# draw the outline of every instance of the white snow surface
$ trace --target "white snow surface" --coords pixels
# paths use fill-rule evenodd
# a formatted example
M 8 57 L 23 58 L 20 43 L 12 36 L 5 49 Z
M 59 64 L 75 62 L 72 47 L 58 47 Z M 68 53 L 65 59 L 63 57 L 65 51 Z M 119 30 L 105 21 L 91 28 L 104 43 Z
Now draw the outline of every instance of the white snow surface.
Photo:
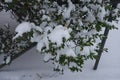
M 120 60 L 120 53 L 119 55 L 120 49 L 120 37 L 115 35 L 117 35 L 120 34 L 120 29 L 116 30 L 110 31 L 105 47 L 107 47 L 109 48 L 109 52 L 107 53 L 103 53 L 97 70 L 94 70 L 92 69 L 94 65 L 94 60 L 92 60 L 86 61 L 82 72 L 71 72 L 67 69 L 66 68 L 63 75 L 61 75 L 51 70 L 53 66 L 51 62 L 47 63 L 44 63 L 43 60 L 43 55 L 42 55 L 37 52 L 36 53 L 36 48 L 34 48 L 27 52 L 23 55 L 11 63 L 11 65 L 6 66 L 0 70 L 0 80 L 120 80 L 120 63 L 119 58 Z

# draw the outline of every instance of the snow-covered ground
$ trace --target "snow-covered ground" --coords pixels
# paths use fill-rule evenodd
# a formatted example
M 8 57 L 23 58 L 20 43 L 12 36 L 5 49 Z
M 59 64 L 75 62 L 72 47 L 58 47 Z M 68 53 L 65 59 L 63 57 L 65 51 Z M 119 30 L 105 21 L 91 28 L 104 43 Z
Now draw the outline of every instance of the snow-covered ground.
M 10 12 L 9 11 L 7 12 L 3 10 L 3 11 L 0 12 L 0 27 L 3 27 L 4 29 L 4 25 L 8 24 L 13 28 L 9 28 L 13 30 L 16 29 L 14 28 L 18 25 L 18 21 L 17 23 L 15 19 L 14 20 Z
M 30 50 L 20 57 L 14 61 L 13 61 L 11 65 L 6 66 L 2 69 L 0 71 L 0 80 L 120 80 L 120 60 L 119 62 L 120 56 L 120 39 L 119 35 L 120 33 L 120 29 L 116 30 L 114 30 L 110 31 L 109 36 L 106 43 L 106 47 L 110 48 L 108 53 L 103 53 L 100 61 L 99 66 L 97 70 L 94 70 L 92 69 L 94 65 L 94 61 L 90 60 L 85 63 L 84 67 L 82 72 L 73 72 L 75 73 L 68 71 L 70 70 L 65 69 L 63 76 L 58 73 L 53 71 L 53 66 L 51 62 L 47 63 L 44 63 L 43 60 L 43 56 L 36 51 L 35 47 Z

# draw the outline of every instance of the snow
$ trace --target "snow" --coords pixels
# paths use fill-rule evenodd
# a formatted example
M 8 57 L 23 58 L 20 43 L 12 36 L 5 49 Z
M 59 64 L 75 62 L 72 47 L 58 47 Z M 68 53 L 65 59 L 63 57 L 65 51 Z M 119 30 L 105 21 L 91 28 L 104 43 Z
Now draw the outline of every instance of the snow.
M 102 0 L 97 0 L 98 3 L 102 3 Z
M 46 18 L 48 22 L 49 21 L 51 20 L 49 16 L 45 15 L 43 15 L 42 18 L 42 20 L 46 20 Z
M 9 11 L 7 12 L 4 10 L 0 12 L 0 27 L 4 28 L 4 25 L 9 24 L 11 28 L 10 27 L 11 31 L 14 31 L 16 26 L 18 25 L 18 22 L 14 19 L 13 18 L 12 13 Z
M 68 8 L 65 8 L 62 15 L 63 15 L 64 18 L 70 18 L 71 12 L 75 10 L 75 6 L 74 5 L 71 1 L 72 0 L 68 0 Z
M 23 55 L 14 61 L 13 60 L 12 64 L 7 66 L 0 70 L 0 80 L 79 80 L 77 79 L 84 80 L 120 80 L 120 61 L 119 63 L 120 53 L 119 55 L 120 49 L 119 50 L 120 46 L 120 37 L 115 35 L 117 35 L 120 34 L 120 29 L 116 30 L 110 31 L 105 47 L 108 47 L 109 51 L 108 53 L 103 53 L 97 70 L 96 71 L 92 69 L 94 65 L 94 60 L 92 60 L 86 61 L 82 72 L 71 72 L 67 69 L 65 70 L 63 75 L 60 75 L 60 74 L 53 71 L 52 70 L 52 64 L 51 62 L 47 63 L 44 63 L 42 58 L 44 56 L 36 52 L 36 48 L 34 48 L 27 52 Z
M 120 39 L 114 35 L 116 35 L 120 34 L 117 31 L 112 34 L 109 35 L 109 38 L 107 43 L 106 46 L 107 47 L 109 48 L 109 53 L 111 54 L 103 54 L 104 57 L 100 58 L 102 59 L 98 70 L 96 71 L 92 70 L 92 68 L 94 64 L 94 59 L 92 62 L 91 60 L 87 61 L 86 62 L 83 69 L 83 72 L 73 73 L 71 72 L 67 69 L 65 69 L 64 75 L 60 75 L 57 73 L 50 71 L 52 70 L 51 66 L 52 67 L 51 62 L 46 65 L 43 61 L 43 57 L 44 59 L 44 61 L 48 61 L 52 57 L 51 55 L 46 53 L 44 58 L 42 54 L 40 54 L 38 55 L 34 48 L 27 52 L 26 54 L 12 62 L 13 63 L 9 66 L 6 66 L 2 69 L 1 70 L 0 74 L 1 80 L 67 80 L 65 79 L 71 80 L 75 79 L 75 80 L 79 79 L 84 80 L 119 80 L 120 78 L 120 71 L 119 69 L 120 65 L 118 60 L 120 56 L 118 53 L 119 51 L 119 44 L 118 44 Z M 50 41 L 57 44 L 57 47 L 61 46 L 63 42 L 63 37 L 66 41 L 67 40 L 70 38 L 70 32 L 68 28 L 67 27 L 69 26 L 64 26 L 56 24 L 55 28 L 54 28 L 45 22 L 44 23 L 45 20 L 49 21 L 51 20 L 51 16 L 43 15 L 42 18 L 43 22 L 40 26 L 36 26 L 32 23 L 26 22 L 21 23 L 16 29 L 17 34 L 13 39 L 18 38 L 16 37 L 22 36 L 23 33 L 30 32 L 32 28 L 35 33 L 34 33 L 32 38 L 31 39 L 32 42 L 38 42 L 37 46 L 37 50 L 40 52 L 41 52 L 43 47 L 46 47 L 48 50 Z M 76 57 L 76 55 L 72 47 L 74 47 L 74 44 L 67 43 L 65 42 L 65 48 L 58 51 L 57 57 L 59 58 L 60 55 L 63 54 L 70 56 Z M 75 10 L 75 6 L 76 5 L 72 4 L 71 0 L 68 0 L 68 7 L 64 9 L 63 10 L 62 16 L 66 19 L 67 19 L 71 17 L 72 10 L 73 12 Z M 86 18 L 86 21 L 88 21 L 92 23 L 96 20 L 94 16 L 94 12 L 90 11 L 87 7 L 89 6 L 84 6 L 83 9 L 83 11 L 87 11 L 89 17 Z M 104 7 L 101 7 L 99 8 L 101 12 L 102 13 L 98 14 L 98 18 L 102 21 L 103 21 L 103 19 L 107 13 Z M 91 50 L 90 49 L 90 48 L 86 46 L 86 47 L 83 48 L 83 52 L 81 51 L 84 54 L 89 54 Z M 87 31 L 83 31 L 83 34 L 80 35 L 85 36 L 85 35 L 90 36 L 89 33 L 87 34 Z M 10 60 L 10 57 L 8 57 L 6 61 L 6 64 L 8 64 Z M 87 2 L 91 1 L 89 0 L 83 0 L 81 1 Z M 119 27 L 115 22 L 111 23 Z M 94 31 L 89 32 L 93 35 L 95 31 Z M 82 20 L 79 20 L 81 26 L 82 24 Z M 44 33 L 43 35 L 38 35 L 40 34 L 39 32 Z M 56 60 L 57 67 L 59 65 Z M 61 10 L 58 11 L 61 13 Z M 116 39 L 116 41 L 112 40 L 115 39 Z M 55 25 L 53 24 L 51 23 L 51 25 Z M 114 49 L 118 49 L 118 51 L 116 50 Z M 101 3 L 101 1 L 98 2 Z M 74 22 L 76 22 L 75 19 Z M 42 28 L 46 27 L 45 28 L 45 29 Z M 70 45 L 68 46 L 67 44 L 68 44 Z M 8 2 L 11 0 L 7 1 Z M 57 76 L 55 75 L 58 74 Z M 117 58 L 116 56 L 117 54 Z
M 48 51 L 50 49 L 49 44 L 50 42 L 55 43 L 57 43 L 53 46 L 58 47 L 60 47 L 63 43 L 63 37 L 66 41 L 67 40 L 70 38 L 70 33 L 71 29 L 69 29 L 61 25 L 56 26 L 54 29 L 53 29 L 49 27 L 49 26 L 44 29 L 44 33 L 46 34 L 40 36 L 40 34 L 37 38 L 37 34 L 35 34 L 34 33 L 33 38 L 35 36 L 35 40 L 34 38 L 31 40 L 34 41 L 36 40 L 37 42 L 38 40 L 37 49 L 40 53 L 45 51 L 42 51 L 43 47 L 47 47 L 46 48 Z M 65 47 L 67 48 L 65 49 L 64 49 L 56 51 L 58 54 L 57 55 L 59 58 L 59 55 L 64 54 L 68 56 L 74 56 L 75 57 L 76 56 L 73 50 L 72 49 L 72 48 Z M 44 61 L 47 61 L 53 57 L 55 57 L 49 54 L 51 53 L 46 53 L 45 58 L 44 56 Z M 73 43 L 67 42 L 66 44 L 69 46 L 73 46 Z M 48 31 L 50 31 L 49 35 L 48 32 Z
M 84 55 L 88 55 L 90 52 L 90 47 L 89 46 L 85 46 L 82 51 L 79 52 Z
M 76 57 L 76 55 L 73 49 L 71 48 L 65 47 L 67 48 L 61 49 L 63 50 L 58 51 L 58 54 L 62 54 L 68 56 Z
M 40 23 L 40 25 L 36 26 L 32 23 L 26 22 L 21 23 L 16 29 L 17 34 L 18 33 L 13 39 L 14 39 L 18 37 L 23 35 L 21 34 L 28 32 L 32 30 L 33 31 L 33 35 L 31 37 L 31 41 L 33 42 L 37 42 L 37 50 L 41 53 L 46 53 L 53 54 L 54 52 L 54 55 L 53 55 L 55 58 L 51 60 L 55 61 L 56 56 L 58 56 L 62 54 L 64 54 L 68 56 L 76 56 L 75 49 L 73 49 L 72 45 L 67 45 L 67 41 L 73 41 L 76 46 L 74 48 L 79 44 L 80 46 L 80 42 L 84 42 L 85 43 L 90 41 L 93 42 L 90 40 L 89 39 L 93 37 L 94 34 L 97 34 L 97 32 L 92 30 L 90 32 L 89 30 L 95 28 L 96 24 L 96 21 L 100 21 L 97 19 L 98 9 L 99 11 L 99 5 L 100 7 L 103 6 L 99 4 L 97 5 L 93 3 L 91 3 L 88 5 L 83 5 L 73 4 L 71 0 L 67 0 L 67 3 L 69 4 L 65 4 L 61 6 L 59 5 L 55 2 L 50 3 L 49 0 L 45 0 L 45 1 L 46 2 L 41 4 L 41 9 L 43 9 L 39 11 L 41 16 Z M 104 15 L 107 14 L 107 13 L 103 7 L 102 11 L 100 8 L 101 13 L 100 14 L 104 13 L 103 14 L 102 16 L 100 15 L 98 18 L 103 19 Z M 89 54 L 91 50 L 89 50 L 88 46 L 83 49 L 83 54 Z M 83 4 L 90 2 L 90 0 L 82 0 Z M 73 28 L 73 32 L 69 30 L 69 26 L 72 30 Z M 56 52 L 60 50 L 61 50 L 59 55 L 58 53 Z M 83 8 L 83 10 L 82 10 L 78 8 Z M 82 43 L 80 49 L 81 48 L 83 44 Z M 76 27 L 76 29 L 74 28 L 72 27 Z M 72 32 L 71 35 L 69 33 Z M 74 32 L 75 30 L 77 32 Z M 25 30 L 24 27 L 26 28 Z M 75 40 L 70 40 L 73 39 Z M 77 55 L 79 54 L 78 52 Z M 26 27 L 24 26 L 28 26 Z M 87 30 L 85 30 L 86 28 Z M 49 5 L 50 4 L 52 5 Z M 58 20 L 59 19 L 61 20 Z
M 5 55 L 4 54 L 0 54 L 0 64 L 6 63 L 5 62 L 3 59 Z
M 45 46 L 43 41 L 40 41 L 37 45 L 37 49 L 40 53 L 41 51 L 41 49 Z
M 18 38 L 16 37 L 22 36 L 23 33 L 26 33 L 31 31 L 31 24 L 28 22 L 21 22 L 23 23 L 19 24 L 15 30 L 17 33 L 17 35 L 12 39 Z
M 5 62 L 6 64 L 10 63 L 11 59 L 11 58 L 12 57 L 8 56 Z
M 65 54 L 68 56 L 76 57 L 75 52 L 74 53 L 73 49 L 68 48 L 67 50 L 66 48 Z
M 88 16 L 90 16 L 86 18 L 86 21 L 90 21 L 92 23 L 96 20 L 93 13 L 88 11 Z
M 70 37 L 69 30 L 65 27 L 61 26 L 63 25 L 59 25 L 55 27 L 55 28 L 48 36 L 51 42 L 56 43 L 57 43 L 58 47 L 59 46 L 63 43 L 63 39 L 64 37 L 67 41 Z
M 31 26 L 32 28 L 40 32 L 42 32 L 44 31 L 40 28 L 42 27 L 36 26 L 33 24 L 32 25 L 34 26 Z
M 5 2 L 12 2 L 12 0 L 5 0 Z
M 52 56 L 51 54 L 45 54 L 44 61 L 46 62 L 50 60 Z
M 120 10 L 120 3 L 118 3 L 117 8 L 119 8 Z
M 105 8 L 103 7 L 101 7 L 99 8 L 100 12 L 99 11 L 98 16 L 100 20 L 100 21 L 104 21 L 103 20 L 106 14 Z
M 88 12 L 88 9 L 85 5 L 82 9 L 82 11 L 86 12 L 87 10 Z

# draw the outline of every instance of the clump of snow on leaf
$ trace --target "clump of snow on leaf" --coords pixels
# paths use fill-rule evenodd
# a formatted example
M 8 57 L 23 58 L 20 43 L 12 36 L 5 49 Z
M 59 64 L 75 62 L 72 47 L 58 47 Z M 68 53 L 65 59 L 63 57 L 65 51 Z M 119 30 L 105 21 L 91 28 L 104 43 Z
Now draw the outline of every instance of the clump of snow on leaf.
M 63 50 L 58 51 L 58 54 L 69 56 L 76 57 L 76 55 L 73 49 L 71 48 L 65 47 L 67 48 L 61 49 Z
M 57 26 L 56 26 L 54 30 L 48 35 L 48 39 L 49 38 L 51 42 L 56 43 L 59 47 L 63 42 L 63 38 L 67 39 L 66 40 L 70 38 L 69 30 L 65 27 L 64 27 L 61 25 Z
M 30 32 L 31 30 L 31 24 L 28 22 L 24 22 L 20 24 L 19 24 L 15 30 L 17 33 L 17 35 L 12 39 L 18 38 L 16 37 L 22 36 L 23 33 Z
M 99 18 L 102 22 L 106 14 L 105 7 L 101 7 L 99 8 L 100 12 L 99 11 L 98 15 Z
M 63 37 L 66 41 L 67 40 L 70 38 L 70 29 L 68 29 L 65 27 L 61 25 L 59 25 L 57 26 L 52 30 L 47 28 L 45 28 L 44 35 L 41 35 L 41 38 L 39 35 L 39 40 L 37 46 L 37 50 L 41 52 L 41 50 L 43 47 L 47 47 L 45 48 L 49 49 L 49 44 L 51 42 L 57 44 L 56 45 L 56 47 L 62 46 L 60 45 L 63 44 Z M 48 35 L 46 31 L 47 31 L 51 30 L 51 31 Z M 49 30 L 47 30 L 47 29 L 48 29 Z M 50 42 L 49 42 L 49 41 L 50 41 Z
M 63 13 L 63 17 L 66 18 L 70 18 L 71 13 L 74 9 L 75 11 L 75 7 L 74 4 L 70 1 L 72 0 L 68 0 L 68 8 L 65 8 Z

